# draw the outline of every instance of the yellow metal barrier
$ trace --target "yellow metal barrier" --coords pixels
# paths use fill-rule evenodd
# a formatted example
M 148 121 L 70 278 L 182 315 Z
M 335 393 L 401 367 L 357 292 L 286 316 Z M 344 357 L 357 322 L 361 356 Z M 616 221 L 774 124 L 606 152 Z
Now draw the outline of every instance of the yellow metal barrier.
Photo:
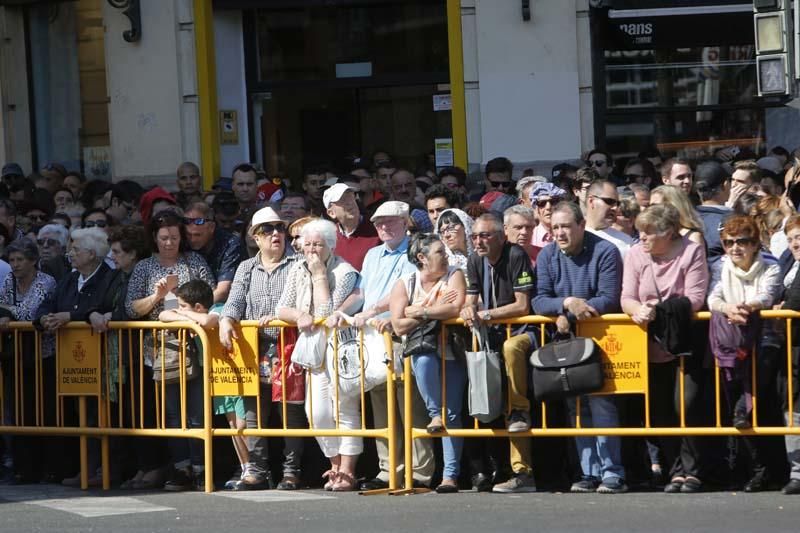
M 567 428 L 546 427 L 546 402 L 542 402 L 542 425 L 523 432 L 509 433 L 506 429 L 480 428 L 476 419 L 472 429 L 448 429 L 446 416 L 445 351 L 446 327 L 442 328 L 440 353 L 442 358 L 442 417 L 445 430 L 431 434 L 425 429 L 405 425 L 405 460 L 407 465 L 411 465 L 411 454 L 414 438 L 468 437 L 566 437 L 589 436 L 694 436 L 800 435 L 800 426 L 795 426 L 790 417 L 788 426 L 758 426 L 756 353 L 751 357 L 752 371 L 752 428 L 739 429 L 721 424 L 720 391 L 720 367 L 714 358 L 715 404 L 715 426 L 690 426 L 686 424 L 684 389 L 684 358 L 679 361 L 680 426 L 676 427 L 651 427 L 648 376 L 647 330 L 635 325 L 627 314 L 609 314 L 578 322 L 578 335 L 594 338 L 603 349 L 604 364 L 613 371 L 615 361 L 638 363 L 638 374 L 633 385 L 626 384 L 618 389 L 614 377 L 606 373 L 606 383 L 603 390 L 595 394 L 640 394 L 644 396 L 645 418 L 643 427 L 588 428 L 580 427 L 580 397 L 577 402 L 575 427 Z M 800 318 L 800 313 L 791 311 L 771 311 L 761 311 L 761 318 L 769 320 L 785 320 L 786 332 L 786 358 L 788 382 L 788 411 L 793 412 L 792 355 L 792 320 Z M 506 338 L 511 337 L 511 325 L 537 324 L 540 329 L 540 343 L 545 344 L 545 325 L 556 323 L 554 318 L 542 316 L 527 316 L 514 319 L 489 321 L 491 325 L 506 325 Z M 405 419 L 411 421 L 412 395 L 410 387 L 406 387 L 404 398 Z M 634 345 L 615 337 L 619 331 L 607 332 L 613 327 L 627 329 L 634 341 Z M 404 380 L 409 384 L 411 377 L 411 357 L 404 357 Z M 709 320 L 711 315 L 708 311 L 694 314 L 694 320 Z M 444 326 L 465 325 L 460 318 L 441 322 Z M 405 487 L 411 487 L 412 470 L 406 468 Z M 414 493 L 414 489 L 405 489 L 402 493 Z M 613 358 L 609 348 L 614 348 Z
M 261 426 L 257 321 L 243 321 L 238 327 L 239 340 L 234 342 L 232 354 L 220 346 L 217 330 L 207 331 L 192 322 L 165 323 L 150 321 L 109 323 L 109 331 L 117 334 L 94 334 L 87 323 L 72 322 L 61 327 L 55 335 L 55 382 L 44 380 L 41 352 L 43 342 L 52 342 L 52 335 L 35 330 L 30 322 L 11 322 L 7 330 L 13 335 L 14 356 L 0 368 L 0 413 L 6 413 L 6 399 L 13 401 L 13 423 L 0 424 L 0 434 L 51 436 L 77 436 L 80 440 L 81 488 L 88 489 L 88 438 L 99 438 L 101 442 L 101 459 L 104 489 L 110 488 L 109 437 L 139 436 L 195 438 L 204 442 L 205 491 L 213 492 L 213 436 L 303 437 L 348 436 L 386 439 L 389 447 L 390 489 L 396 489 L 396 443 L 393 438 L 396 422 L 394 365 L 386 364 L 388 422 L 386 428 L 368 429 L 365 418 L 365 399 L 363 329 L 359 338 L 360 394 L 361 426 L 355 430 L 339 427 L 339 385 L 335 388 L 335 428 L 287 428 L 286 387 L 282 388 L 283 428 L 266 428 Z M 166 381 L 155 381 L 155 425 L 145 428 L 145 380 L 150 378 L 145 374 L 144 351 L 154 356 L 161 355 L 161 368 L 156 362 L 154 370 L 164 373 L 169 331 L 174 333 L 180 353 L 180 367 L 177 373 L 180 392 L 180 428 L 166 428 Z M 213 427 L 212 395 L 217 371 L 227 365 L 243 396 L 256 395 L 259 427 L 255 429 L 225 429 Z M 203 414 L 202 428 L 187 428 L 186 383 L 187 348 L 190 334 L 196 336 L 202 346 Z M 66 422 L 64 400 L 69 397 L 77 398 L 78 424 L 70 425 Z M 23 354 L 23 335 L 33 336 L 34 354 Z M 112 391 L 116 393 L 117 428 L 110 424 Z M 45 389 L 55 391 L 56 405 L 45 405 Z M 281 328 L 281 346 L 284 339 L 284 328 L 293 325 L 274 320 L 269 326 Z M 386 353 L 392 354 L 392 337 L 386 333 L 383 337 Z M 12 394 L 7 394 L 4 372 L 10 372 Z M 116 350 L 116 376 L 112 376 L 110 355 Z M 26 417 L 25 404 L 34 404 L 34 415 Z M 97 426 L 88 424 L 91 410 L 97 414 Z M 123 419 L 127 408 L 132 427 L 124 427 Z M 333 383 L 339 384 L 338 365 L 334 365 Z M 25 380 L 30 366 L 34 366 L 32 383 Z M 307 401 L 312 409 L 314 399 L 308 386 Z M 333 350 L 338 353 L 338 335 L 333 335 Z M 139 390 L 134 390 L 134 372 L 138 373 Z M 33 402 L 26 401 L 29 388 L 33 387 Z M 287 375 L 287 361 L 283 361 L 283 376 Z M 256 386 L 244 389 L 254 379 Z M 122 360 L 126 345 L 127 361 Z M 125 405 L 126 392 L 130 405 Z
M 72 322 L 58 329 L 55 358 L 57 369 L 54 382 L 45 382 L 41 350 L 48 341 L 46 334 L 36 331 L 29 322 L 11 322 L 7 330 L 13 337 L 14 355 L 0 367 L 0 413 L 6 414 L 8 397 L 12 399 L 13 422 L 0 425 L 0 434 L 55 436 L 77 436 L 80 440 L 81 488 L 88 488 L 88 438 L 100 438 L 103 488 L 108 490 L 110 482 L 108 437 L 134 436 L 181 437 L 201 440 L 204 444 L 206 492 L 213 491 L 213 436 L 305 437 L 348 436 L 386 439 L 389 449 L 390 491 L 412 492 L 412 468 L 406 467 L 405 491 L 399 491 L 395 473 L 397 462 L 394 432 L 397 427 L 394 364 L 386 364 L 388 422 L 386 428 L 368 429 L 365 418 L 364 347 L 362 330 L 359 339 L 360 389 L 360 427 L 353 429 L 339 427 L 339 386 L 335 386 L 336 427 L 328 429 L 310 427 L 302 429 L 287 428 L 285 386 L 282 390 L 283 427 L 246 429 L 214 428 L 212 422 L 212 391 L 219 361 L 224 359 L 238 377 L 235 381 L 244 387 L 248 377 L 258 380 L 257 321 L 243 321 L 240 325 L 238 346 L 232 356 L 220 347 L 216 331 L 207 331 L 190 322 L 165 323 L 143 321 L 109 323 L 109 331 L 116 334 L 94 335 L 86 323 Z M 800 426 L 764 426 L 758 424 L 756 357 L 752 357 L 753 428 L 742 430 L 723 425 L 720 404 L 720 370 L 715 361 L 715 424 L 707 426 L 687 426 L 685 415 L 683 361 L 680 362 L 680 424 L 675 427 L 651 427 L 648 394 L 646 333 L 622 313 L 579 322 L 579 333 L 594 337 L 603 348 L 613 378 L 599 394 L 642 394 L 645 398 L 645 418 L 643 427 L 581 428 L 579 405 L 575 427 L 552 428 L 546 426 L 546 405 L 542 404 L 542 425 L 521 433 L 510 434 L 506 429 L 479 428 L 476 420 L 472 429 L 446 429 L 447 417 L 443 416 L 446 430 L 432 435 L 411 425 L 411 386 L 404 389 L 405 431 L 405 465 L 412 465 L 413 439 L 448 437 L 618 436 L 749 435 L 800 435 Z M 163 380 L 155 385 L 155 425 L 144 427 L 144 354 L 134 358 L 135 346 L 152 346 L 154 355 L 160 350 L 163 373 L 167 331 L 176 336 L 180 350 L 179 386 L 181 391 L 180 428 L 167 428 L 165 409 L 166 384 Z M 190 334 L 203 346 L 203 428 L 187 428 L 185 367 Z M 792 320 L 800 318 L 800 313 L 785 311 L 761 311 L 762 319 L 784 320 L 786 327 L 786 363 L 788 371 L 788 411 L 793 411 L 792 354 Z M 511 320 L 490 322 L 505 324 L 509 337 L 512 325 L 537 324 L 543 341 L 545 325 L 555 322 L 551 317 L 529 316 Z M 637 366 L 638 372 L 621 387 L 616 378 L 615 361 Z M 78 424 L 70 426 L 65 419 L 65 398 L 77 397 Z M 627 339 L 616 337 L 618 326 L 637 330 L 632 347 Z M 412 384 L 410 358 L 405 358 L 402 380 Z M 112 387 L 116 387 L 116 428 L 111 424 L 112 406 Z M 33 355 L 23 352 L 25 335 L 33 337 Z M 383 336 L 386 354 L 393 355 L 392 338 L 387 333 Z M 269 326 L 281 328 L 281 340 L 290 324 L 274 320 Z M 56 405 L 45 404 L 45 389 L 55 393 Z M 117 377 L 111 375 L 110 353 L 116 353 Z M 442 381 L 443 409 L 446 414 L 446 394 L 443 363 Z M 92 408 L 97 412 L 97 425 L 89 425 L 88 418 Z M 338 364 L 333 364 L 333 383 L 340 383 Z M 332 349 L 338 353 L 338 335 L 332 335 Z M 697 313 L 695 319 L 708 321 L 710 313 Z M 305 400 L 313 410 L 314 396 L 308 392 Z M 462 325 L 461 320 L 448 320 L 445 325 Z M 123 420 L 127 410 L 131 422 L 126 428 Z M 134 389 L 135 373 L 139 374 L 138 390 Z M 8 382 L 13 390 L 11 395 L 4 388 Z M 256 396 L 260 401 L 260 387 L 256 387 Z M 26 404 L 34 407 L 26 414 Z M 32 393 L 33 401 L 25 401 Z M 25 380 L 33 374 L 32 382 Z

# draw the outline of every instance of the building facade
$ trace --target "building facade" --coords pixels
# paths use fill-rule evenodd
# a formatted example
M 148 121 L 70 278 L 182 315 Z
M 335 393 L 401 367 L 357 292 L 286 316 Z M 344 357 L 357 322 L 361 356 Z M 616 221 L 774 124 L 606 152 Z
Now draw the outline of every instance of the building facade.
M 271 174 L 297 181 L 304 169 L 321 164 L 339 167 L 345 157 L 387 151 L 408 167 L 459 165 L 476 173 L 487 160 L 503 155 L 514 161 L 517 173 L 528 167 L 546 175 L 554 163 L 577 159 L 596 145 L 623 159 L 650 147 L 695 158 L 730 144 L 760 149 L 781 144 L 790 150 L 800 144 L 796 101 L 765 100 L 756 96 L 752 2 L 737 0 L 153 0 L 93 0 L 47 1 L 0 0 L 0 160 L 18 162 L 27 172 L 55 160 L 90 177 L 172 185 L 176 166 L 185 159 L 200 162 L 207 185 L 242 161 L 258 162 Z

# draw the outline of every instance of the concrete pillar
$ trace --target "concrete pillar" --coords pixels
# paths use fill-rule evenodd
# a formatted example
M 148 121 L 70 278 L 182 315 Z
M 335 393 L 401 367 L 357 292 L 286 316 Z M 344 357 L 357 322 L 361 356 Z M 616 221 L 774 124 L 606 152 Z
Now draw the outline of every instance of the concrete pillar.
M 193 4 L 191 0 L 142 0 L 141 5 L 142 39 L 138 42 L 130 44 L 122 39 L 122 32 L 130 27 L 128 19 L 118 10 L 104 3 L 103 7 L 106 32 L 105 36 L 107 79 L 110 100 L 109 111 L 110 133 L 114 180 L 134 179 L 143 185 L 164 184 L 170 189 L 175 189 L 175 171 L 180 163 L 187 160 L 199 163 L 200 153 L 195 51 L 193 21 Z

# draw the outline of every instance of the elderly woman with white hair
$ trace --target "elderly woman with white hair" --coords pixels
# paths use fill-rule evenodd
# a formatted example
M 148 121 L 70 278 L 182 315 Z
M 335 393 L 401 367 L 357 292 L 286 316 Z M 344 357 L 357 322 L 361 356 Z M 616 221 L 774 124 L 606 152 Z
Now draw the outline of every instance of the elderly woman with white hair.
M 322 219 L 310 221 L 301 231 L 304 258 L 293 266 L 288 275 L 286 288 L 276 308 L 277 318 L 296 323 L 301 332 L 314 329 L 314 322 L 331 314 L 342 306 L 347 298 L 355 289 L 359 274 L 352 266 L 333 253 L 336 245 L 337 231 L 333 223 Z M 328 370 L 329 365 L 323 364 L 322 368 L 310 370 L 308 391 L 311 401 L 306 401 L 306 411 L 315 429 L 337 428 L 337 412 L 339 427 L 353 429 L 360 427 L 360 397 L 336 392 L 335 378 Z M 355 470 L 358 457 L 364 449 L 361 437 L 317 437 L 318 442 L 324 454 L 331 461 L 331 468 L 325 475 L 328 479 L 325 489 L 335 491 L 350 491 L 356 489 Z M 338 410 L 335 404 L 338 397 Z
M 62 225 L 55 223 L 44 225 L 38 232 L 36 240 L 39 250 L 39 268 L 44 272 L 52 276 L 58 281 L 72 270 L 65 254 L 69 239 L 69 230 Z

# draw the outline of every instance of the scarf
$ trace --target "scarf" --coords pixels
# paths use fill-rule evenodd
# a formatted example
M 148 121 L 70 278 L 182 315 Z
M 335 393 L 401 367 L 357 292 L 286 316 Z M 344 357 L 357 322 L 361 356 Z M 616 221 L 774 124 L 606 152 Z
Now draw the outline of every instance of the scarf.
M 759 253 L 755 259 L 749 270 L 745 271 L 734 265 L 732 260 L 724 261 L 721 274 L 721 281 L 724 300 L 729 303 L 743 303 L 753 299 L 758 288 L 757 281 L 758 277 L 764 273 L 766 269 L 766 265 Z
M 468 256 L 472 254 L 473 248 L 471 236 L 472 234 L 472 228 L 474 221 L 467 213 L 462 210 L 454 208 L 443 210 L 438 219 L 439 221 L 444 213 L 452 212 L 458 217 L 464 227 L 467 251 L 466 256 L 460 252 L 451 251 L 445 244 L 445 248 L 448 258 L 448 264 L 462 270 L 466 274 Z M 440 225 L 437 220 L 436 227 L 434 233 L 438 235 L 440 231 Z

